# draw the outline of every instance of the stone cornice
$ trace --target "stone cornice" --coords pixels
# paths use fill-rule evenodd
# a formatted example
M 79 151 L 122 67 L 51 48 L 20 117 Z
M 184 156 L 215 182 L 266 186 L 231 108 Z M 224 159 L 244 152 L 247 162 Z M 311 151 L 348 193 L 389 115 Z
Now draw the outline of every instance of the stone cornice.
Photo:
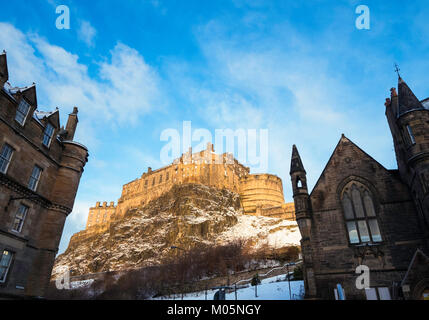
M 51 202 L 50 200 L 42 196 L 22 185 L 16 181 L 4 174 L 0 172 L 0 185 L 3 185 L 12 191 L 24 197 L 35 197 L 28 200 L 36 203 L 45 208 L 50 210 L 54 210 L 62 213 L 68 216 L 72 209 L 62 205 Z

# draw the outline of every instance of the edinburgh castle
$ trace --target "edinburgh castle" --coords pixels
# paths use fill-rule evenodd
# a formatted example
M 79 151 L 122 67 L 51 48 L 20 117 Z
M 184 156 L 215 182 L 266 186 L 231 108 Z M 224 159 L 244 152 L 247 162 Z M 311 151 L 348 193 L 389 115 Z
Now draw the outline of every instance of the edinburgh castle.
M 285 203 L 284 199 L 282 182 L 279 177 L 269 174 L 250 174 L 250 169 L 239 163 L 230 153 L 216 154 L 212 144 L 208 142 L 206 150 L 193 153 L 191 148 L 179 158 L 169 165 L 156 170 L 150 168 L 138 178 L 124 185 L 117 206 L 112 201 L 110 204 L 97 202 L 95 207 L 90 208 L 85 230 L 73 236 L 72 240 L 85 234 L 91 234 L 105 231 L 109 227 L 111 220 L 121 219 L 128 210 L 145 205 L 167 192 L 175 185 L 194 183 L 232 191 L 239 194 L 241 205 L 245 214 L 295 220 L 294 203 Z

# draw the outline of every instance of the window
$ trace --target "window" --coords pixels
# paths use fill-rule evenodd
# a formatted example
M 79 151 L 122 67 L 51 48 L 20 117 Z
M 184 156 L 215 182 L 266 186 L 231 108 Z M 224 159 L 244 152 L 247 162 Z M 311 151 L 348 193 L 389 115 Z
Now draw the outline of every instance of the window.
M 391 298 L 389 288 L 385 287 L 378 287 L 376 288 L 369 288 L 365 289 L 365 292 L 367 300 L 391 300 Z
M 35 165 L 34 167 L 29 181 L 28 188 L 34 191 L 37 189 L 38 182 L 39 182 L 42 170 L 39 166 Z
M 409 138 L 412 145 L 414 145 L 416 143 L 415 140 L 411 127 L 408 125 L 406 126 Z
M 21 204 L 15 216 L 15 220 L 14 221 L 12 230 L 17 232 L 21 232 L 27 213 L 29 209 L 28 207 L 22 204 Z
M 349 240 L 350 244 L 356 244 L 378 242 L 382 241 L 381 235 L 376 217 L 376 214 L 371 194 L 363 185 L 353 182 L 350 187 L 346 187 L 342 196 L 342 202 Z
M 54 131 L 54 127 L 49 123 L 48 123 L 44 131 L 43 138 L 43 144 L 48 147 L 49 147 L 52 140 L 53 135 Z
M 5 144 L 1 150 L 0 157 L 0 172 L 5 173 L 7 173 L 6 172 L 8 168 L 13 151 L 13 148 L 7 144 Z
M 4 283 L 6 280 L 7 275 L 11 264 L 13 253 L 9 251 L 5 250 L 4 250 L 1 256 L 0 263 L 0 283 Z
M 17 109 L 15 120 L 22 125 L 24 125 L 25 120 L 28 114 L 30 107 L 30 105 L 23 99 L 21 99 L 21 101 Z
M 169 179 L 169 172 L 167 172 L 166 175 L 166 181 L 170 180 Z
M 152 185 L 153 187 L 155 184 L 155 178 L 153 178 Z
M 160 175 L 159 182 L 160 183 L 162 183 L 162 175 Z

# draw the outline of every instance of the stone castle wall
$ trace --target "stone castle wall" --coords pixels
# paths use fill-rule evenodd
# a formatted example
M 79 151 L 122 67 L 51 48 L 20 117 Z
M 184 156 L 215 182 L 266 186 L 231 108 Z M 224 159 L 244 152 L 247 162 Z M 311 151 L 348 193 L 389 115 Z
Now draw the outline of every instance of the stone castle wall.
M 156 170 L 149 169 L 138 178 L 124 185 L 116 207 L 112 201 L 109 207 L 105 201 L 101 207 L 99 201 L 95 207 L 90 208 L 86 229 L 96 233 L 105 231 L 112 220 L 121 218 L 128 210 L 145 205 L 171 189 L 174 185 L 192 183 L 202 184 L 220 189 L 224 188 L 239 193 L 245 214 L 266 216 L 294 220 L 294 203 L 284 204 L 282 181 L 279 177 L 269 174 L 249 174 L 249 168 L 240 164 L 230 153 L 214 154 L 213 144 L 208 144 L 207 149 L 193 154 L 191 149 L 171 164 Z
M 268 174 L 253 174 L 243 177 L 240 181 L 240 193 L 244 210 L 248 214 L 256 214 L 257 207 L 261 208 L 280 207 L 284 204 L 284 200 L 282 182 L 280 178 L 274 175 Z
M 127 210 L 144 205 L 168 191 L 176 184 L 196 183 L 214 187 L 221 189 L 224 188 L 240 193 L 240 179 L 249 174 L 249 169 L 241 164 L 233 158 L 231 154 L 225 153 L 220 155 L 214 154 L 213 147 L 210 143 L 206 150 L 193 154 L 191 149 L 170 165 L 153 171 L 149 168 L 141 177 L 123 186 L 122 194 L 118 202 L 116 213 L 118 217 L 123 216 Z
M 107 205 L 107 202 L 103 202 L 103 205 L 100 204 L 100 202 L 97 202 L 95 207 L 91 207 L 89 210 L 88 218 L 86 227 L 87 229 L 92 226 L 99 225 L 105 225 L 110 223 L 111 219 L 113 219 L 116 212 L 116 207 L 114 204 L 114 202 L 110 202 L 110 205 Z

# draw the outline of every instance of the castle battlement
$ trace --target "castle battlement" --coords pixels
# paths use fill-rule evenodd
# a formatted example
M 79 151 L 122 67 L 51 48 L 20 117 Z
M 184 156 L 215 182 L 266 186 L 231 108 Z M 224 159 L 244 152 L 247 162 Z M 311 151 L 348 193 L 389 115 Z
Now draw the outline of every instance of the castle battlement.
M 105 201 L 102 206 L 98 201 L 95 207 L 90 208 L 87 225 L 92 230 L 104 230 L 111 220 L 121 218 L 128 210 L 142 206 L 159 197 L 170 190 L 174 185 L 192 183 L 201 184 L 221 189 L 227 189 L 240 194 L 244 213 L 254 215 L 264 215 L 294 219 L 294 211 L 286 213 L 286 209 L 284 201 L 282 182 L 279 177 L 271 174 L 250 174 L 250 169 L 237 161 L 231 153 L 215 154 L 213 145 L 209 143 L 206 149 L 192 154 L 192 148 L 168 165 L 155 170 L 150 167 L 138 178 L 124 185 L 116 207 L 112 201 L 109 207 Z M 290 203 L 287 208 L 290 209 Z

